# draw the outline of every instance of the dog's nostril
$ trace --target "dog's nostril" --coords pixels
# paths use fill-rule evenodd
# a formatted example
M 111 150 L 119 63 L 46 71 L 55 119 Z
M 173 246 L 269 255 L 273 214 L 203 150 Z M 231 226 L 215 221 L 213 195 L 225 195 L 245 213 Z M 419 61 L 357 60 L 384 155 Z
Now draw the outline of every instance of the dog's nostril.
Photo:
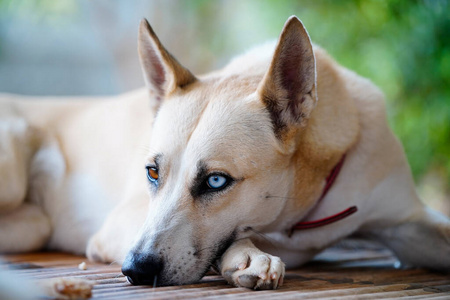
M 122 266 L 122 272 L 127 278 L 129 282 L 133 285 L 152 285 L 156 282 L 155 278 L 157 279 L 162 269 L 162 262 L 156 256 L 150 255 L 145 255 L 133 253 L 129 253 L 126 258 Z

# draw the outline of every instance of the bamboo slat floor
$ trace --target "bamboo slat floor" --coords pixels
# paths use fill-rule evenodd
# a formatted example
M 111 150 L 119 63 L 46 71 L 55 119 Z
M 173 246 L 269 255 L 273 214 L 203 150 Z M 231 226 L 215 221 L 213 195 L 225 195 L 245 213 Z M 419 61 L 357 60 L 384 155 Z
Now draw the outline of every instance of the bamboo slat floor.
M 450 275 L 419 269 L 402 270 L 394 268 L 395 260 L 388 251 L 380 248 L 370 249 L 352 249 L 339 247 L 328 250 L 320 255 L 311 263 L 300 269 L 287 271 L 284 284 L 278 291 L 255 291 L 243 288 L 230 287 L 219 275 L 208 275 L 200 282 L 192 285 L 163 287 L 133 286 L 128 283 L 120 271 L 120 266 L 116 264 L 105 265 L 88 262 L 86 258 L 63 253 L 47 252 L 16 255 L 5 255 L 0 257 L 5 261 L 9 272 L 13 272 L 27 278 L 38 279 L 65 277 L 83 278 L 95 281 L 92 299 L 225 299 L 229 298 L 244 299 L 380 299 L 398 298 L 419 299 L 425 298 L 442 299 L 450 299 Z M 81 270 L 77 267 L 84 260 L 87 264 L 87 270 Z

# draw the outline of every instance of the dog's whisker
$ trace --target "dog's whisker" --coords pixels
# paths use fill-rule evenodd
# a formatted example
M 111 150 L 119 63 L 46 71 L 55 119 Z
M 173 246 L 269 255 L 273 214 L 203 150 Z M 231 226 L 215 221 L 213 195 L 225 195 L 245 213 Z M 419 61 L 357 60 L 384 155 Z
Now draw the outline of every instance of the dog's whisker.
M 153 285 L 153 289 L 155 289 L 157 284 L 157 275 L 155 275 Z
M 110 262 L 109 265 L 110 266 L 114 264 L 117 264 L 119 262 L 115 260 L 115 261 Z
M 139 154 L 146 155 L 150 152 L 150 147 L 147 145 L 142 145 L 138 148 Z
M 298 200 L 298 198 L 292 197 L 278 196 L 268 195 L 264 197 L 267 199 L 274 198 L 281 199 L 296 200 Z

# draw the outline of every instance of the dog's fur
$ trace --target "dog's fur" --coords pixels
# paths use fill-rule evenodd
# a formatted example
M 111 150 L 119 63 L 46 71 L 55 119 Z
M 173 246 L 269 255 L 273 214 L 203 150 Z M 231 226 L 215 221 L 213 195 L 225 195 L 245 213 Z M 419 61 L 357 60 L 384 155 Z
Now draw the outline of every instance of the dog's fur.
M 139 51 L 147 88 L 111 99 L 97 100 L 28 99 L 5 95 L 0 103 L 0 252 L 25 252 L 44 247 L 87 254 L 90 259 L 101 261 L 124 261 L 123 271 L 133 283 L 183 284 L 197 281 L 216 261 L 222 274 L 231 284 L 253 288 L 277 288 L 284 275 L 284 262 L 289 267 L 299 266 L 328 246 L 353 233 L 359 232 L 377 239 L 393 250 L 404 265 L 450 270 L 450 223 L 447 218 L 425 207 L 418 198 L 402 147 L 387 125 L 383 95 L 371 82 L 338 65 L 320 48 L 312 44 L 304 27 L 295 16 L 286 22 L 277 44 L 267 44 L 236 58 L 222 70 L 197 78 L 166 51 L 146 21 L 142 21 L 139 32 Z M 334 214 L 352 205 L 358 206 L 358 212 L 338 222 L 318 228 L 288 233 L 297 221 L 318 219 Z M 327 176 L 344 155 L 346 156 L 341 172 L 325 198 L 318 204 Z M 209 174 L 221 174 L 230 180 L 227 187 L 217 192 L 205 187 Z M 159 177 L 156 184 L 146 180 L 145 165 L 157 168 Z

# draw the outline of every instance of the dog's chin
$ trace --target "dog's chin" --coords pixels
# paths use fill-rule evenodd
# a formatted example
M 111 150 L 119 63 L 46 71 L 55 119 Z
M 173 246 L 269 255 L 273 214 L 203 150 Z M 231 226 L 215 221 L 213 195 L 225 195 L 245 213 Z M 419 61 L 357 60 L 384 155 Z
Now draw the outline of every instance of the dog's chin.
M 185 285 L 197 283 L 207 274 L 210 269 L 211 264 L 206 260 L 198 259 L 191 262 L 192 263 L 188 263 L 189 267 L 186 267 L 183 263 L 171 266 L 168 266 L 168 269 L 164 270 L 150 285 L 161 287 L 164 286 Z
M 153 285 L 157 287 L 172 286 L 176 286 L 194 284 L 198 282 L 203 278 L 204 274 L 202 274 L 195 276 L 195 273 L 191 278 L 187 278 L 180 280 L 174 280 L 170 278 L 166 277 L 162 277 L 164 278 L 160 281 L 158 281 Z M 205 274 L 207 273 L 206 271 Z

